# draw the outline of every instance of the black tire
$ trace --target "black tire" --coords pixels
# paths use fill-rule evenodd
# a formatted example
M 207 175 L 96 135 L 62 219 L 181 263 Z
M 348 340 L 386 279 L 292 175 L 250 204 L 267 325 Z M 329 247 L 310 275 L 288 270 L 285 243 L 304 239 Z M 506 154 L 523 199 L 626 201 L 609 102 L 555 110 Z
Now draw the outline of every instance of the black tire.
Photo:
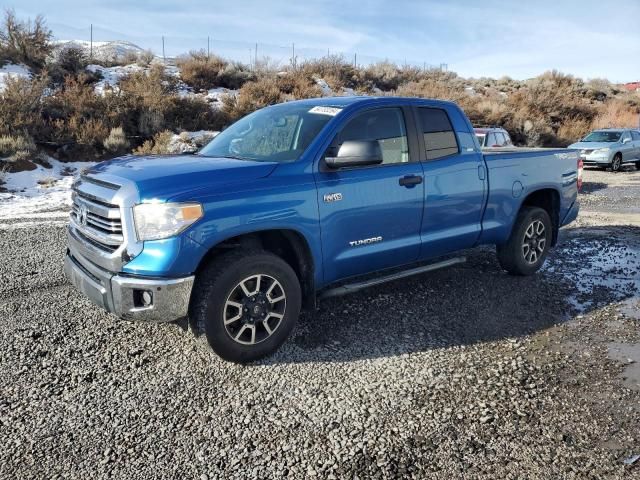
M 538 271 L 544 263 L 552 242 L 552 224 L 548 213 L 543 209 L 536 207 L 523 207 L 519 213 L 508 241 L 503 245 L 497 246 L 497 257 L 502 268 L 512 275 L 526 276 L 531 275 Z M 531 238 L 526 237 L 531 231 L 532 225 L 538 232 Z M 534 262 L 531 250 L 535 249 L 536 258 Z M 540 234 L 539 224 L 544 226 L 544 231 Z M 544 237 L 544 243 L 542 247 L 538 246 L 542 241 Z M 528 250 L 524 247 L 528 244 Z
M 635 162 L 635 166 L 637 170 L 640 170 L 640 161 L 636 161 L 638 162 Z
M 622 162 L 622 156 L 620 153 L 616 153 L 613 158 L 611 165 L 611 170 L 614 172 L 619 172 L 622 168 L 623 163 Z
M 286 340 L 298 320 L 301 306 L 301 290 L 298 278 L 293 269 L 281 258 L 268 252 L 259 250 L 248 251 L 231 251 L 216 258 L 197 275 L 190 312 L 191 320 L 199 330 L 204 330 L 209 346 L 224 360 L 240 363 L 246 363 L 259 359 L 272 353 Z M 261 278 L 259 288 L 266 290 L 275 282 L 274 288 L 268 292 L 259 292 L 253 295 L 245 295 L 240 283 L 244 283 L 246 290 L 253 292 L 256 287 L 258 274 Z M 283 294 L 285 299 L 272 304 L 272 300 L 279 298 Z M 239 314 L 243 317 L 235 321 L 229 321 Z M 238 340 L 231 338 L 239 332 Z M 237 308 L 234 304 L 242 305 L 246 308 Z M 276 324 L 278 318 L 274 315 L 283 315 Z M 271 297 L 271 292 L 275 292 L 276 298 Z

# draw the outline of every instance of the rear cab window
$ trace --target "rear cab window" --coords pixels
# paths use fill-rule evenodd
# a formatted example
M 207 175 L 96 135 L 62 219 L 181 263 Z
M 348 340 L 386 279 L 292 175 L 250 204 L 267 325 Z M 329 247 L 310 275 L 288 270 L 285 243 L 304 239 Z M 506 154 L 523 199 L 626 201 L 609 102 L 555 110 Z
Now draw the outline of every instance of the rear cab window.
M 443 109 L 435 107 L 418 107 L 417 111 L 419 122 L 419 128 L 421 128 L 426 152 L 426 161 L 435 160 L 460 153 L 457 139 L 452 124 L 446 111 Z

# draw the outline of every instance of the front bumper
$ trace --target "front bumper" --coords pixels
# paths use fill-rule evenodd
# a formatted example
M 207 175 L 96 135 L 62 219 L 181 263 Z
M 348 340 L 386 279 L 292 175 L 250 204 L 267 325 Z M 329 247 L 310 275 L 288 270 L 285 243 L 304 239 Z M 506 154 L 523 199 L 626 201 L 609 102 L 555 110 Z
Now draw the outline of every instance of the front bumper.
M 187 316 L 190 298 L 195 276 L 171 279 L 152 279 L 114 274 L 99 267 L 71 250 L 67 250 L 64 266 L 65 274 L 72 284 L 95 304 L 123 319 L 161 323 L 178 320 Z
M 581 155 L 580 157 L 583 161 L 584 165 L 607 165 L 611 163 L 610 155 L 606 154 L 590 154 L 588 155 Z

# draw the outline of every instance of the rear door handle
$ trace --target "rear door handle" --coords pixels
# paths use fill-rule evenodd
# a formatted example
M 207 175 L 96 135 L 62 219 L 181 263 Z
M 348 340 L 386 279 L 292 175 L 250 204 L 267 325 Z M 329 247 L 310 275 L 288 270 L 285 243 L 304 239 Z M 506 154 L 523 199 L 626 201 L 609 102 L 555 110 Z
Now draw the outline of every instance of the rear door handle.
M 409 175 L 403 177 L 399 179 L 399 185 L 404 186 L 408 188 L 411 188 L 423 182 L 423 177 L 418 175 Z

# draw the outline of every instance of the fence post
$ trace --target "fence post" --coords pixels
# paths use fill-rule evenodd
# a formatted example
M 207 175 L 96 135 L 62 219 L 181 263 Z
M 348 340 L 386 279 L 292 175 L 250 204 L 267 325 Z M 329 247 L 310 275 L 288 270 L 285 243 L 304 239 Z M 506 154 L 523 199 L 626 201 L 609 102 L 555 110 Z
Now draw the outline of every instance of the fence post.
M 297 69 L 296 68 L 296 64 L 295 49 L 295 43 L 292 43 L 292 53 L 291 62 L 293 70 Z

